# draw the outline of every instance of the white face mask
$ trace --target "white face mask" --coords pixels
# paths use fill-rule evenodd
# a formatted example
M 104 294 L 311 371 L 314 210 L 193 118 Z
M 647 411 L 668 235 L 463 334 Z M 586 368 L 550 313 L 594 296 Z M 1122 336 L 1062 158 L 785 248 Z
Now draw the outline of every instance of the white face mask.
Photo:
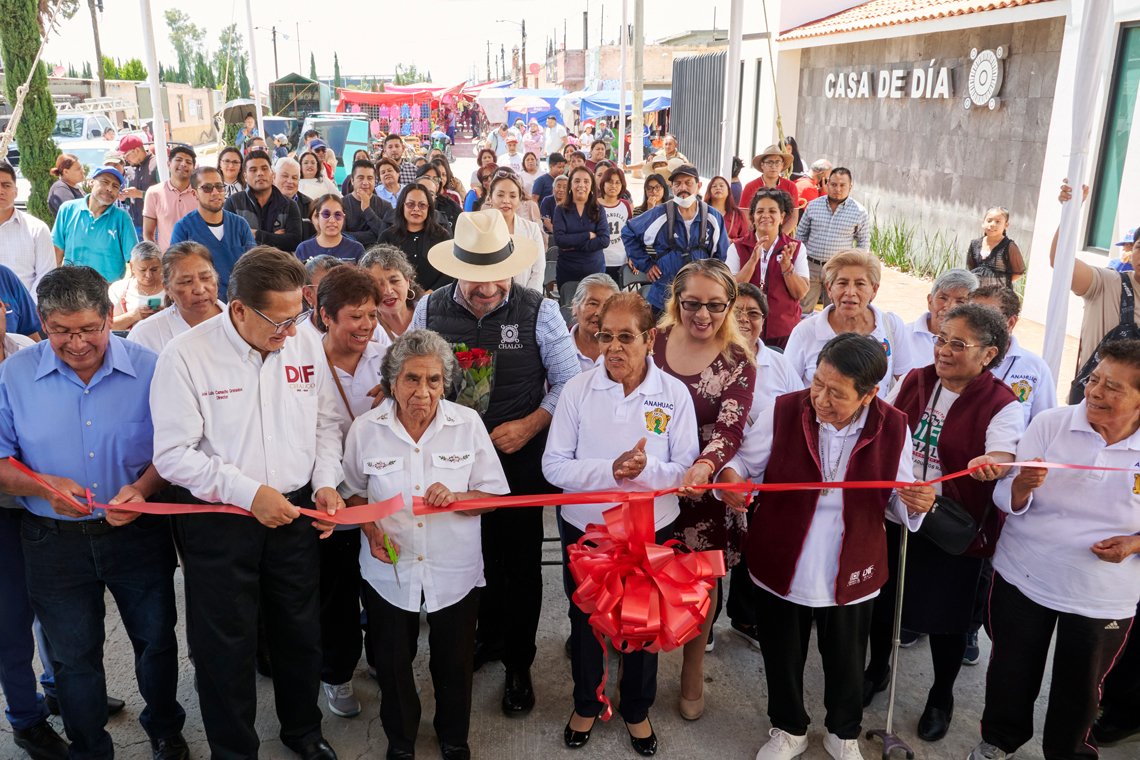
M 683 198 L 674 196 L 674 200 L 676 205 L 682 208 L 687 209 L 693 206 L 698 201 L 698 197 L 694 194 Z

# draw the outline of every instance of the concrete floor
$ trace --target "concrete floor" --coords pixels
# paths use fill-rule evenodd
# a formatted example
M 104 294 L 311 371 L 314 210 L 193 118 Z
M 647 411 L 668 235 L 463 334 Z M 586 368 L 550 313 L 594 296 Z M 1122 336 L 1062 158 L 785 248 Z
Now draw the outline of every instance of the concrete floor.
M 544 567 L 544 606 L 538 641 L 538 657 L 532 672 L 538 705 L 527 719 L 506 719 L 500 710 L 503 666 L 493 662 L 475 674 L 471 738 L 473 756 L 487 760 L 530 760 L 551 757 L 635 758 L 620 717 L 598 726 L 587 748 L 575 754 L 562 745 L 562 731 L 572 709 L 570 664 L 562 649 L 569 629 L 559 567 Z M 660 656 L 657 702 L 650 715 L 660 741 L 659 757 L 665 760 L 700 757 L 749 760 L 767 739 L 766 692 L 761 655 L 732 632 L 723 616 L 716 626 L 716 648 L 705 658 L 706 713 L 698 722 L 685 722 L 678 713 L 680 650 Z M 925 744 L 916 738 L 915 729 L 932 677 L 928 648 L 925 639 L 900 654 L 899 694 L 895 714 L 896 730 L 912 747 L 918 760 L 963 760 L 976 743 L 984 691 L 985 665 L 963 668 L 956 686 L 957 711 L 949 735 L 937 744 Z M 143 707 L 134 679 L 131 649 L 112 600 L 108 594 L 106 664 L 109 692 L 126 700 L 129 706 L 109 724 L 119 760 L 148 760 L 151 748 L 137 718 Z M 363 706 L 362 715 L 348 720 L 329 714 L 321 696 L 325 735 L 342 760 L 383 757 L 387 744 L 379 716 L 378 690 L 362 659 L 353 682 Z M 813 649 L 805 676 L 805 700 L 813 720 L 806 760 L 828 760 L 823 747 L 823 680 L 818 654 Z M 435 711 L 428 665 L 427 625 L 423 624 L 416 670 L 424 706 L 417 751 L 420 758 L 440 757 L 431 722 Z M 190 662 L 183 646 L 179 698 L 187 713 L 185 735 L 195 759 L 209 758 Z M 257 723 L 264 760 L 292 760 L 295 756 L 278 741 L 271 681 L 257 676 L 259 699 Z M 887 696 L 880 693 L 864 715 L 864 730 L 885 727 Z M 0 760 L 27 758 L 13 743 L 9 724 L 0 721 Z M 1140 743 L 1103 751 L 1105 760 L 1140 758 Z M 1016 755 L 1021 760 L 1042 758 L 1040 741 L 1037 736 Z M 874 760 L 882 752 L 878 741 L 860 741 L 866 760 Z M 1039 735 L 1044 715 L 1045 695 L 1037 703 L 1036 724 Z M 612 657 L 608 693 L 615 695 L 616 657 Z M 552 509 L 548 509 L 546 535 L 556 535 Z M 557 560 L 556 543 L 547 543 L 546 558 Z M 181 574 L 177 575 L 179 611 L 182 616 Z M 990 647 L 982 634 L 983 664 Z M 59 717 L 52 722 L 62 731 Z

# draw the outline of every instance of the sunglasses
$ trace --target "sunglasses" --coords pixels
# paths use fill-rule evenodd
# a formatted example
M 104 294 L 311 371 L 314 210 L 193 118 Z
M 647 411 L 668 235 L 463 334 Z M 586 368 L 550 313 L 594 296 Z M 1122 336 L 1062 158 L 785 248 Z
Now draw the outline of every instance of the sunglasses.
M 427 211 L 429 207 L 428 203 L 422 202 L 405 201 L 404 205 L 405 209 L 412 211 Z
M 327 220 L 331 218 L 337 221 L 341 221 L 344 217 L 344 213 L 339 211 L 334 212 L 327 210 L 322 210 L 319 214 L 320 218 Z
M 649 331 L 644 331 L 635 335 L 627 332 L 623 332 L 616 335 L 608 332 L 599 332 L 594 335 L 600 344 L 608 345 L 616 338 L 618 342 L 624 345 L 632 344 L 636 340 Z
M 722 313 L 728 308 L 729 304 L 722 302 L 711 302 L 705 303 L 698 301 L 680 301 L 680 305 L 683 310 L 691 312 L 699 312 L 702 308 L 706 308 L 711 313 Z
M 212 184 L 202 184 L 198 186 L 198 190 L 206 192 L 208 194 L 218 191 L 224 191 L 227 186 L 223 183 L 216 183 Z

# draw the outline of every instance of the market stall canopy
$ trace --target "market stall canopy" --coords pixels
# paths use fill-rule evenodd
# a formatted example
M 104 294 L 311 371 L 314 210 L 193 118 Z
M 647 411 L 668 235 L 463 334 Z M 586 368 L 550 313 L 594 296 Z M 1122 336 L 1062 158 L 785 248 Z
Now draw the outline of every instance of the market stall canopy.
M 615 91 L 605 91 L 592 94 L 582 99 L 579 105 L 581 119 L 589 119 L 619 115 L 620 109 L 619 99 L 620 93 Z M 643 112 L 655 112 L 670 108 L 671 98 L 671 91 L 644 91 Z M 627 92 L 625 115 L 632 114 L 632 93 Z
M 225 103 L 223 107 L 223 118 L 225 123 L 230 124 L 241 124 L 246 116 L 254 114 L 256 106 L 255 101 L 251 99 L 235 99 Z M 262 103 L 262 111 L 263 115 L 270 115 L 270 108 L 266 105 Z
M 448 96 L 458 96 L 463 87 L 462 83 L 451 87 L 415 86 L 387 86 L 385 92 L 362 91 L 342 88 L 338 89 L 338 100 L 337 112 L 343 113 L 351 111 L 352 105 L 389 105 L 397 103 L 437 103 L 442 99 L 447 100 Z
M 559 99 L 566 95 L 567 91 L 563 89 L 544 89 L 486 88 L 474 99 L 485 111 L 488 119 L 492 124 L 504 122 L 513 123 L 517 117 L 526 121 L 528 117 L 535 118 L 542 124 L 547 115 L 554 115 L 558 121 L 562 123 L 562 115 L 555 106 Z M 548 102 L 549 108 L 546 112 L 532 112 L 528 114 L 507 110 L 506 102 L 519 97 L 536 97 Z
M 568 94 L 557 101 L 556 107 L 564 111 L 578 108 L 583 98 L 599 93 L 601 91 L 595 90 L 580 90 Z

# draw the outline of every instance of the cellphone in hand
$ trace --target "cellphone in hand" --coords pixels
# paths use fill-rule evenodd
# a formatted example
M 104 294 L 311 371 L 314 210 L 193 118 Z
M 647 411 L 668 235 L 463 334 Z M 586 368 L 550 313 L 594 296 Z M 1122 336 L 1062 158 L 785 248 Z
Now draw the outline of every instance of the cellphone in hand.
M 160 309 L 162 304 L 162 296 L 156 296 L 154 297 L 150 297 L 147 302 L 147 307 L 148 309 L 156 311 Z

